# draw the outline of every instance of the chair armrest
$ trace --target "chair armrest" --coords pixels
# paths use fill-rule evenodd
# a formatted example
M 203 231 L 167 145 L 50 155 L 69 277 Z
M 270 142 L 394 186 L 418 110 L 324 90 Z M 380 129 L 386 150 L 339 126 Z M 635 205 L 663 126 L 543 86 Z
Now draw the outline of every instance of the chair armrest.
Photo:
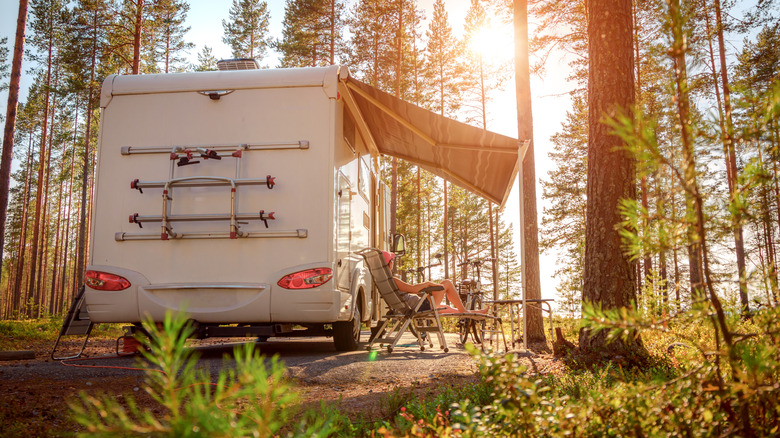
M 435 285 L 437 286 L 431 286 L 424 288 L 420 290 L 417 295 L 429 294 L 430 293 L 434 291 L 443 290 L 444 290 L 444 287 L 439 285 Z

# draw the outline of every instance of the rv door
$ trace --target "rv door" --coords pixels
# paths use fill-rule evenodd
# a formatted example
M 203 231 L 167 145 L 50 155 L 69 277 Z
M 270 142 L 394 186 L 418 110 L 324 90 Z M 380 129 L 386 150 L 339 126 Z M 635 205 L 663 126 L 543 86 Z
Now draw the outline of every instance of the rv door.
M 350 265 L 349 261 L 350 253 L 351 229 L 351 186 L 349 181 L 343 173 L 339 172 L 339 189 L 337 195 L 337 210 L 338 214 L 337 221 L 337 266 L 336 279 L 338 288 L 344 291 L 350 291 Z

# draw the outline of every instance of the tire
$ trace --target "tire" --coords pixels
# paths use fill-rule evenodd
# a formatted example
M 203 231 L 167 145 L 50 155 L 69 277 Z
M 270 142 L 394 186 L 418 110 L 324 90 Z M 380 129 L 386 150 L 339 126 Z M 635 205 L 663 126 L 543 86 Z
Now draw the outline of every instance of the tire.
M 478 321 L 473 319 L 473 337 L 476 343 L 480 343 L 480 344 L 484 342 L 484 332 L 486 327 L 486 323 L 484 319 Z M 482 294 L 478 294 L 475 298 L 472 303 L 471 311 L 472 310 L 482 309 Z
M 468 331 L 470 327 L 469 321 L 465 319 L 461 319 L 458 321 L 459 335 L 459 339 L 461 344 L 465 344 L 467 340 L 468 336 Z
M 348 321 L 338 321 L 333 324 L 333 330 L 334 344 L 337 351 L 354 351 L 358 349 L 360 340 L 361 317 L 359 309 L 356 307 L 352 320 Z

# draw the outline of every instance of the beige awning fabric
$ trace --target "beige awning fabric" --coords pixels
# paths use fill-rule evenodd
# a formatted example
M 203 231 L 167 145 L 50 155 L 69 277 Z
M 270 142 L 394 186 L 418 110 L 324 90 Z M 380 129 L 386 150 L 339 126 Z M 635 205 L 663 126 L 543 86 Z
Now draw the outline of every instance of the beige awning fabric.
M 348 76 L 340 81 L 340 92 L 357 123 L 357 129 L 371 153 L 377 153 L 399 158 L 413 163 L 432 173 L 502 206 L 506 202 L 518 171 L 518 140 L 481 129 L 443 117 L 437 114 L 401 100 Z

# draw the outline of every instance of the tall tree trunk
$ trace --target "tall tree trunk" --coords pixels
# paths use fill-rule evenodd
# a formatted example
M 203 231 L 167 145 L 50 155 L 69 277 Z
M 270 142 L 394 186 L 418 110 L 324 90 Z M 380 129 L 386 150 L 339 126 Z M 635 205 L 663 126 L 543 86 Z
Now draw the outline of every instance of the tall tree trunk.
M 587 181 L 587 205 L 583 302 L 599 305 L 604 309 L 631 308 L 636 300 L 635 265 L 625 251 L 617 228 L 621 222 L 618 208 L 620 199 L 636 199 L 636 167 L 634 159 L 623 147 L 623 141 L 612 133 L 612 129 L 602 122 L 605 117 L 616 117 L 619 113 L 628 114 L 635 100 L 632 25 L 632 0 L 593 0 L 589 3 L 588 20 L 589 67 L 588 89 L 589 109 L 588 168 Z M 606 333 L 593 334 L 584 328 L 579 335 L 579 349 L 609 356 L 622 355 L 631 361 L 644 362 L 647 353 L 639 337 L 607 343 Z
M 416 253 L 416 257 L 420 266 L 426 265 L 425 264 L 422 257 L 422 222 L 421 217 L 422 213 L 421 186 L 421 169 L 417 165 L 416 174 L 416 222 L 417 241 L 416 246 L 417 250 Z
M 22 67 L 22 62 L 27 21 L 28 0 L 19 0 L 19 5 L 13 58 L 9 86 L 1 157 L 0 158 L 0 259 L 3 255 L 8 201 L 9 197 L 11 164 L 13 159 L 13 145 Z
M 53 254 L 53 260 L 52 264 L 53 268 L 52 275 L 50 281 L 49 288 L 51 296 L 50 307 L 50 311 L 54 314 L 58 314 L 61 306 L 61 296 L 58 292 L 57 286 L 61 270 L 60 266 L 61 234 L 61 223 L 63 208 L 63 191 L 64 181 L 60 179 L 59 188 L 57 192 L 57 217 L 55 222 L 56 226 L 55 233 L 55 240 Z
M 83 278 L 86 256 L 87 224 L 88 191 L 90 172 L 90 149 L 92 116 L 93 110 L 94 84 L 96 72 L 97 50 L 98 11 L 96 9 L 93 15 L 93 19 L 92 28 L 93 32 L 90 75 L 90 83 L 88 91 L 88 99 L 86 107 L 86 112 L 85 137 L 82 170 L 82 177 L 81 198 L 79 231 L 76 263 L 75 288 L 79 288 L 83 282 Z
M 63 298 L 63 301 L 67 303 L 73 295 L 73 288 L 69 287 L 69 281 L 75 277 L 74 269 L 68 269 L 72 260 L 70 256 L 71 243 L 70 234 L 70 223 L 72 215 L 72 198 L 74 184 L 75 170 L 75 161 L 76 153 L 79 109 L 80 101 L 77 95 L 74 111 L 75 116 L 72 146 L 73 144 L 73 151 L 71 155 L 70 171 L 70 175 L 67 194 L 67 213 L 64 231 L 63 262 L 64 273 L 60 285 L 60 294 Z
M 443 202 L 444 209 L 443 220 L 443 244 L 444 248 L 443 252 L 444 268 L 444 272 L 445 278 L 450 278 L 449 259 L 449 243 L 448 239 L 450 220 L 449 213 L 448 184 L 446 180 L 444 180 L 443 185 L 444 185 Z
M 718 108 L 726 169 L 730 197 L 733 202 L 735 196 L 737 171 L 735 152 L 733 141 L 733 127 L 731 115 L 730 94 L 727 68 L 725 58 L 725 48 L 719 0 L 714 0 L 717 28 L 715 32 L 718 34 L 721 77 L 723 88 L 723 101 L 722 103 L 717 77 L 717 69 L 715 65 L 714 56 L 711 39 L 711 31 L 709 11 L 705 12 L 711 68 L 713 76 L 713 82 Z M 740 296 L 740 300 L 742 305 L 743 315 L 747 314 L 749 304 L 747 300 L 747 286 L 743 232 L 741 221 L 741 213 L 737 211 L 731 215 L 738 269 Z
M 330 65 L 335 65 L 335 56 L 336 34 L 336 0 L 331 0 L 330 40 L 329 49 L 329 61 Z
M 25 260 L 27 233 L 27 220 L 30 198 L 30 193 L 32 166 L 32 133 L 31 131 L 28 143 L 25 184 L 21 223 L 16 271 L 13 289 L 13 309 L 17 311 L 21 310 L 22 285 L 23 283 Z
M 37 286 L 39 256 L 39 243 L 42 239 L 41 232 L 41 219 L 44 201 L 44 179 L 45 161 L 47 154 L 47 143 L 46 139 L 48 124 L 48 110 L 49 102 L 47 90 L 45 101 L 44 112 L 39 150 L 36 195 L 36 205 L 31 240 L 32 246 L 30 254 L 30 275 L 28 279 L 27 296 L 32 297 L 35 304 L 39 309 L 41 296 L 40 291 Z
M 680 287 L 681 275 L 680 271 L 677 246 L 675 245 L 673 249 L 673 265 L 674 275 L 675 293 L 675 297 L 677 304 L 677 308 L 678 312 L 682 310 L 682 298 L 680 294 Z M 677 221 L 676 209 L 676 205 L 673 197 L 672 200 L 672 219 L 673 223 Z
M 47 69 L 42 120 L 37 184 L 36 191 L 36 205 L 32 235 L 32 245 L 30 265 L 30 275 L 28 287 L 28 296 L 33 297 L 36 305 L 36 316 L 39 317 L 42 300 L 42 292 L 39 287 L 40 271 L 38 264 L 42 258 L 42 254 L 39 254 L 39 246 L 44 241 L 41 223 L 46 200 L 44 183 L 45 171 L 49 153 L 47 145 L 50 104 L 53 49 L 53 36 L 50 32 L 48 43 Z
M 404 0 L 397 0 L 398 8 L 396 40 L 396 56 L 394 86 L 394 94 L 396 98 L 401 98 L 402 53 L 403 15 Z M 393 156 L 392 161 L 391 192 L 391 234 L 395 234 L 397 229 L 397 206 L 398 186 L 397 163 L 397 158 Z
M 689 247 L 695 251 L 701 263 L 701 272 L 703 284 L 700 285 L 702 298 L 708 298 L 714 310 L 713 323 L 717 345 L 720 345 L 721 337 L 725 343 L 729 361 L 732 367 L 732 378 L 737 382 L 742 380 L 736 372 L 737 353 L 733 347 L 734 339 L 727 323 L 720 299 L 716 293 L 710 276 L 704 215 L 703 198 L 698 188 L 696 167 L 690 122 L 690 108 L 686 61 L 686 53 L 682 13 L 679 0 L 669 0 L 669 11 L 671 19 L 672 46 L 670 51 L 675 61 L 675 79 L 677 110 L 681 132 L 684 168 L 683 170 L 686 201 L 689 238 L 694 238 Z M 740 411 L 740 417 L 746 436 L 753 436 L 746 405 Z M 721 375 L 720 357 L 716 355 L 715 364 L 718 375 L 717 384 L 720 391 L 724 391 L 724 381 Z M 729 401 L 723 400 L 732 425 L 738 423 L 733 410 L 728 406 Z M 691 228 L 695 234 L 691 237 Z M 709 297 L 704 295 L 705 290 Z
M 521 230 L 521 239 L 524 239 L 524 243 L 523 289 L 527 299 L 541 299 L 536 192 L 535 168 L 529 58 L 527 0 L 516 0 L 514 6 L 516 91 L 517 97 L 518 137 L 520 141 L 531 140 L 524 158 L 519 156 L 523 170 L 523 191 L 520 195 L 524 214 L 523 221 L 525 229 Z M 546 340 L 541 309 L 529 306 L 526 310 L 528 319 L 528 341 L 542 342 Z
M 44 191 L 44 209 L 42 213 L 42 260 L 39 269 L 37 288 L 48 297 L 49 303 L 47 307 L 51 314 L 53 307 L 53 290 L 47 289 L 45 285 L 48 273 L 48 265 L 50 232 L 49 228 L 50 212 L 48 207 L 49 203 L 49 191 L 51 172 L 51 158 L 54 145 L 54 133 L 58 101 L 56 91 L 52 97 L 52 102 L 50 112 L 50 132 L 48 138 L 49 145 L 48 146 L 47 159 L 45 172 Z M 57 89 L 59 82 L 58 71 L 54 71 L 53 89 Z M 56 64 L 58 60 L 51 60 Z
M 443 203 L 444 207 L 443 222 L 443 241 L 444 272 L 445 278 L 450 278 L 450 273 L 448 259 L 449 261 L 448 235 L 449 231 L 449 210 L 448 206 L 449 202 L 448 195 L 448 184 L 447 180 L 443 180 Z M 439 79 L 438 77 L 439 87 L 440 114 L 443 118 L 445 115 L 445 95 L 444 84 L 445 78 L 444 74 L 443 63 L 439 61 Z
M 133 51 L 132 72 L 133 76 L 139 74 L 140 68 L 140 60 L 141 38 L 143 30 L 143 18 L 144 0 L 136 0 L 136 14 L 134 18 L 133 41 Z
M 725 130 L 723 134 L 724 147 L 727 151 L 726 159 L 728 168 L 727 177 L 730 177 L 729 186 L 732 203 L 736 195 L 737 168 L 731 105 L 730 98 L 730 90 L 726 58 L 724 32 L 720 0 L 713 0 L 716 18 L 716 29 L 718 40 L 723 98 Z M 735 245 L 739 279 L 739 292 L 742 316 L 747 317 L 749 313 L 749 304 L 747 292 L 747 281 L 743 229 L 741 223 L 741 213 L 736 210 L 732 217 L 732 223 Z

